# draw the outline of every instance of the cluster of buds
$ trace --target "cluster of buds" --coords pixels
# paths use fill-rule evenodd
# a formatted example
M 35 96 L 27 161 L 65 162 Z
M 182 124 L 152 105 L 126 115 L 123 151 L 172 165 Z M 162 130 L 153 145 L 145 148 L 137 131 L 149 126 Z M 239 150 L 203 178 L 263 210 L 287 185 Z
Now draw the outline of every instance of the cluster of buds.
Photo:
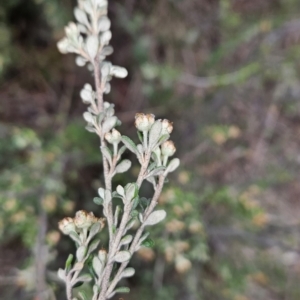
M 100 223 L 101 227 L 100 226 L 101 230 L 104 227 L 105 223 L 105 219 L 103 218 L 96 218 L 92 212 L 89 213 L 83 210 L 79 210 L 76 214 L 74 218 L 67 217 L 63 219 L 58 223 L 59 227 L 63 234 L 69 235 L 71 232 L 75 232 L 79 231 L 83 229 L 88 229 L 94 224 L 98 222 Z
M 121 136 L 120 132 L 115 129 L 112 129 L 112 131 L 105 134 L 105 139 L 106 139 L 108 143 L 113 144 L 118 144 L 121 140 Z
M 155 117 L 153 114 L 149 114 L 137 113 L 135 117 L 135 125 L 138 130 L 143 132 L 144 138 L 144 147 L 147 148 L 148 137 L 148 133 L 151 129 L 154 124 L 158 122 L 161 124 L 159 136 L 159 140 L 161 138 L 165 140 L 165 141 L 161 143 L 157 143 L 153 150 L 152 150 L 155 154 L 157 162 L 157 166 L 166 166 L 168 161 L 169 157 L 173 156 L 176 150 L 174 143 L 168 139 L 173 130 L 173 123 L 166 119 L 160 120 L 155 121 Z

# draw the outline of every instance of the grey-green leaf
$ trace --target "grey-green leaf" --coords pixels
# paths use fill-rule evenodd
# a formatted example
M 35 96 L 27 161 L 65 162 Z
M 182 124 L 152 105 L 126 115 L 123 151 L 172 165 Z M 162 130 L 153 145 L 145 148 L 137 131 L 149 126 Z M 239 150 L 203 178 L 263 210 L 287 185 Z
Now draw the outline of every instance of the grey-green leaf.
M 122 161 L 117 165 L 115 170 L 117 174 L 118 173 L 123 173 L 127 171 L 128 171 L 131 166 L 131 161 L 129 160 L 124 160 Z
M 60 268 L 58 271 L 58 277 L 64 281 L 65 281 L 66 275 L 64 270 Z
M 85 246 L 81 246 L 77 249 L 76 253 L 76 257 L 79 262 L 81 262 L 84 258 L 87 250 Z
M 167 170 L 166 168 L 165 174 L 170 173 L 174 171 L 178 168 L 180 164 L 180 160 L 177 158 L 173 158 L 175 159 L 172 159 L 168 165 Z
M 114 261 L 121 263 L 128 261 L 131 257 L 131 255 L 129 251 L 121 251 L 117 252 L 117 253 L 114 258 Z
M 116 116 L 114 116 L 107 118 L 104 122 L 102 128 L 102 133 L 104 134 L 108 132 L 113 128 L 115 127 L 118 120 Z
M 99 41 L 98 37 L 94 35 L 91 35 L 87 37 L 86 44 L 86 48 L 89 56 L 92 60 L 96 57 L 99 47 Z
M 145 226 L 149 226 L 154 225 L 162 221 L 166 216 L 166 212 L 163 210 L 159 210 L 152 212 L 149 216 L 145 221 L 144 224 Z
M 103 199 L 99 197 L 95 197 L 93 200 L 94 203 L 98 205 L 103 205 Z
M 149 137 L 149 146 L 151 149 L 155 146 L 159 139 L 161 135 L 162 127 L 161 121 L 160 120 L 156 120 L 158 121 L 155 121 L 150 130 Z
M 111 166 L 112 164 L 112 154 L 109 148 L 105 146 L 101 146 L 101 150 L 104 157 L 107 159 L 110 164 Z
M 122 278 L 126 278 L 131 277 L 135 274 L 135 269 L 133 268 L 126 268 L 122 273 Z
M 137 151 L 136 145 L 135 144 L 130 138 L 126 136 L 122 136 L 122 141 L 124 144 L 131 152 L 136 153 Z
M 133 237 L 132 235 L 128 235 L 124 237 L 123 237 L 120 242 L 120 245 L 126 245 L 130 243 L 131 243 L 131 242 L 133 238 Z
M 98 276 L 102 273 L 103 269 L 103 265 L 98 257 L 95 256 L 93 259 L 92 264 L 94 270 Z

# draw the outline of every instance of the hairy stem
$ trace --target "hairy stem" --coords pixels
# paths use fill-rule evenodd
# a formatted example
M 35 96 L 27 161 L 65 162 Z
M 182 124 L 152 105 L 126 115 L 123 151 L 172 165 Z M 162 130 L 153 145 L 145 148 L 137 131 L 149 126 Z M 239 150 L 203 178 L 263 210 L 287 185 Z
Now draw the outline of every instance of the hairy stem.
M 144 214 L 144 221 L 147 219 L 154 209 L 156 205 L 164 184 L 165 178 L 164 174 L 159 177 L 159 181 L 156 189 L 152 199 L 150 205 Z M 117 284 L 121 278 L 121 275 L 124 270 L 127 266 L 129 262 L 129 261 L 122 263 L 115 277 L 111 283 L 109 287 L 105 296 L 107 297 L 110 293 L 112 293 Z M 143 233 L 145 225 L 141 224 L 132 242 L 129 250 L 132 256 L 133 252 L 134 253 L 140 239 Z M 105 298 L 99 298 L 99 300 L 104 300 L 107 298 L 103 297 Z

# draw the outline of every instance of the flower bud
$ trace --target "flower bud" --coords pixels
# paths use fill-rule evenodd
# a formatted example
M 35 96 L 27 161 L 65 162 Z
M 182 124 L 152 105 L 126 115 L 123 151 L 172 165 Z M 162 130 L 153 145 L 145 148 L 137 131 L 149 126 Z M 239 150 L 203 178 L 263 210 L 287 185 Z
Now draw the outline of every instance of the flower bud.
M 173 125 L 172 125 L 173 123 L 166 119 L 165 118 L 162 122 L 162 134 L 171 134 L 171 133 L 173 130 Z
M 94 217 L 94 223 L 99 222 L 100 224 L 100 230 L 102 230 L 105 226 L 106 219 L 104 218 L 100 218 Z
M 153 124 L 155 120 L 155 116 L 152 114 L 146 114 L 146 115 L 142 113 L 137 113 L 135 117 L 135 124 L 136 128 L 140 131 L 148 131 L 151 127 Z
M 161 147 L 162 153 L 163 156 L 167 156 L 168 157 L 174 155 L 174 154 L 176 150 L 174 143 L 171 141 L 167 141 L 163 143 Z
M 98 252 L 98 258 L 100 259 L 101 263 L 105 264 L 107 259 L 107 251 L 104 249 L 100 249 Z
M 192 265 L 190 261 L 190 260 L 181 255 L 176 256 L 175 267 L 178 273 L 182 274 L 187 272 L 190 268 L 191 270 Z
M 105 134 L 105 138 L 110 144 L 114 144 L 114 143 L 118 144 L 121 140 L 121 136 L 120 132 L 115 129 L 112 129 L 112 131 Z
M 62 232 L 63 234 L 67 235 L 71 233 L 73 231 L 75 231 L 75 226 L 73 218 L 67 217 L 65 218 L 59 222 L 58 223 L 59 228 Z
M 83 228 L 87 228 L 91 226 L 94 222 L 95 218 L 94 214 L 92 212 L 88 213 L 85 211 L 83 210 L 79 210 L 81 211 L 76 212 L 75 219 L 74 217 L 74 222 L 76 226 L 76 227 L 81 229 Z

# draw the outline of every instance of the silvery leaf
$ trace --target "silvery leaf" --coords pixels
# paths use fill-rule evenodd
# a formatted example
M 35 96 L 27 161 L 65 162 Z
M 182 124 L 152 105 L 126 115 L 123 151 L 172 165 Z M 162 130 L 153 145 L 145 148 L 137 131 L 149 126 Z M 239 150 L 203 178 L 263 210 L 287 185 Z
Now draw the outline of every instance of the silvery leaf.
M 83 115 L 84 118 L 86 122 L 94 124 L 94 118 L 91 113 L 87 112 L 86 111 Z
M 132 235 L 128 235 L 124 237 L 123 237 L 120 242 L 120 245 L 126 245 L 130 243 L 131 243 L 131 242 L 133 238 L 133 237 Z
M 115 170 L 117 174 L 118 173 L 123 173 L 127 171 L 128 171 L 131 166 L 131 161 L 129 160 L 124 160 L 122 161 L 117 165 Z
M 124 197 L 125 196 L 124 189 L 121 185 L 118 185 L 116 189 L 117 193 L 120 195 Z
M 177 158 L 175 158 L 171 160 L 167 167 L 167 170 L 166 168 L 165 174 L 170 173 L 176 170 L 180 164 L 180 160 Z
M 103 267 L 103 265 L 100 260 L 96 255 L 93 259 L 92 264 L 93 268 L 95 272 L 98 276 L 102 273 Z
M 58 49 L 62 54 L 66 54 L 70 51 L 68 51 L 70 43 L 68 39 L 66 38 L 64 38 L 60 40 L 57 44 Z
M 153 187 L 156 188 L 156 181 L 154 177 L 152 175 L 151 177 L 147 177 L 146 180 L 151 183 L 152 183 Z
M 99 41 L 97 36 L 93 35 L 89 36 L 88 35 L 86 42 L 86 46 L 87 52 L 90 58 L 93 60 L 97 54 L 99 47 Z
M 79 262 L 81 262 L 84 258 L 86 253 L 86 249 L 87 250 L 85 246 L 81 246 L 77 249 L 76 253 L 76 257 Z
M 138 144 L 137 147 L 138 152 L 141 154 L 143 154 L 144 150 L 143 146 L 140 144 Z
M 104 62 L 101 67 L 101 76 L 105 78 L 109 75 L 110 75 L 111 69 L 111 63 L 107 62 Z
M 71 238 L 73 240 L 78 244 L 82 243 L 81 242 L 79 235 L 74 231 L 69 234 L 69 235 Z
M 131 152 L 136 153 L 137 151 L 136 145 L 134 143 L 130 138 L 126 136 L 122 136 L 122 138 L 121 139 L 124 144 Z
M 113 66 L 112 69 L 112 75 L 118 78 L 124 78 L 128 75 L 128 71 L 125 68 L 117 66 Z
M 111 31 L 107 30 L 109 31 L 102 32 L 104 33 L 102 34 L 100 39 L 101 43 L 101 45 L 107 45 L 111 39 L 112 38 L 112 34 Z
M 81 90 L 80 95 L 84 103 L 88 104 L 91 103 L 92 99 L 92 92 L 84 88 L 84 89 Z
M 144 219 L 142 213 L 139 213 L 139 220 L 142 224 L 144 221 Z
M 121 277 L 124 278 L 132 277 L 135 273 L 135 269 L 133 268 L 126 268 L 122 273 Z
M 92 279 L 91 275 L 87 274 L 85 274 L 81 276 L 76 279 L 76 282 L 90 282 Z
M 85 129 L 90 132 L 95 132 L 97 131 L 93 128 L 95 127 L 90 126 L 86 126 Z
M 95 239 L 90 245 L 87 253 L 89 256 L 96 248 L 97 250 L 98 244 L 99 246 L 100 241 L 99 239 Z
M 121 211 L 121 208 L 118 204 L 115 210 L 114 219 L 114 224 L 117 228 L 118 225 L 119 215 Z
M 83 1 L 83 5 L 84 9 L 87 13 L 91 14 L 93 13 L 93 9 L 91 3 L 88 1 Z
M 128 261 L 131 257 L 131 255 L 129 251 L 121 251 L 117 252 L 117 253 L 114 258 L 114 261 L 121 263 Z
M 163 210 L 159 210 L 152 212 L 146 220 L 145 219 L 144 225 L 147 226 L 155 225 L 156 224 L 163 220 L 166 216 L 166 212 Z
M 106 82 L 105 84 L 104 93 L 106 94 L 110 93 L 111 89 L 111 87 L 110 83 Z
M 149 232 L 145 232 L 142 236 L 139 241 L 139 243 L 141 243 L 145 240 L 146 240 L 150 233 Z
M 159 120 L 157 120 L 152 126 L 150 130 L 149 137 L 149 147 L 152 148 L 155 146 L 159 139 L 161 135 L 162 127 L 161 121 Z
M 75 61 L 76 65 L 81 67 L 85 66 L 86 62 L 87 62 L 86 59 L 82 58 L 84 57 L 78 56 L 77 56 Z
M 105 198 L 105 190 L 103 188 L 99 188 L 98 191 L 99 196 L 103 199 Z
M 111 23 L 108 17 L 107 16 L 103 16 L 103 18 L 102 16 L 98 22 L 98 30 L 102 32 L 106 31 L 110 29 Z
M 104 134 L 108 132 L 113 128 L 114 128 L 117 122 L 117 117 L 115 116 L 111 116 L 113 117 L 108 117 L 104 122 L 102 128 L 102 133 Z
M 126 148 L 127 147 L 123 145 L 119 150 L 118 153 L 117 159 L 119 160 L 124 152 L 125 152 Z
M 87 26 L 89 26 L 89 23 L 85 12 L 80 9 L 81 8 L 76 7 L 74 10 L 74 14 L 76 19 L 78 22 L 83 24 Z
M 104 202 L 103 198 L 98 197 L 94 197 L 93 200 L 94 203 L 98 205 L 103 205 L 103 200 Z
M 110 46 L 107 46 L 103 47 L 103 48 L 101 52 L 102 55 L 107 56 L 112 54 L 113 52 L 113 48 Z
M 125 195 L 127 200 L 130 201 L 134 198 L 135 198 L 138 192 L 138 188 L 136 184 L 135 183 L 131 183 L 127 185 L 125 189 Z
M 98 222 L 97 222 L 93 224 L 90 229 L 89 233 L 89 237 L 91 238 L 95 236 L 100 230 L 101 224 Z
M 81 271 L 83 269 L 84 265 L 84 263 L 82 262 L 79 262 L 75 263 L 75 264 L 72 270 L 75 271 Z
M 126 231 L 127 231 L 133 227 L 136 221 L 136 219 L 134 218 L 132 219 L 128 222 L 128 223 L 126 227 Z
M 110 165 L 112 165 L 112 156 L 111 152 L 108 147 L 104 146 L 101 146 L 101 150 L 104 157 L 106 158 Z
M 66 271 L 60 268 L 58 271 L 58 277 L 64 281 L 65 281 L 66 276 L 65 272 Z
M 151 171 L 146 177 L 146 178 L 149 177 L 153 176 L 157 176 L 161 174 L 165 171 L 166 168 L 162 166 L 163 167 L 159 167 Z

